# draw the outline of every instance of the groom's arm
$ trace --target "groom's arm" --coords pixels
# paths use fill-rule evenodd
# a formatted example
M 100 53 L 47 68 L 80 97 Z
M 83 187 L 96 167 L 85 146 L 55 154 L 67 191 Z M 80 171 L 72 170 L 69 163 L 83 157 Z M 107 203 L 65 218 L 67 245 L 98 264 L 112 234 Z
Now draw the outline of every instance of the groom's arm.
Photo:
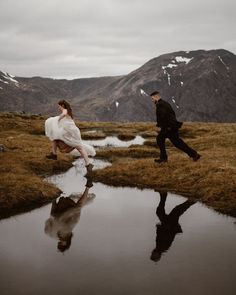
M 160 105 L 156 111 L 157 127 L 164 128 L 166 128 L 168 126 L 169 118 L 169 114 L 168 110 L 165 105 Z

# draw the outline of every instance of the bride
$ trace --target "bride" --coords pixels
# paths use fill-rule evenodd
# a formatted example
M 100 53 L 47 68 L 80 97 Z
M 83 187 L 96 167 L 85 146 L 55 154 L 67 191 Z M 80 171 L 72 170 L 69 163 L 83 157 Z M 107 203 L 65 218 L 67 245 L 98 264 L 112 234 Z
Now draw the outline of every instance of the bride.
M 80 132 L 79 128 L 75 124 L 73 117 L 72 110 L 70 105 L 66 100 L 61 100 L 58 102 L 58 106 L 61 113 L 59 116 L 53 117 L 48 118 L 45 122 L 45 133 L 48 138 L 52 141 L 52 152 L 46 156 L 49 159 L 57 160 L 57 147 L 61 148 L 60 147 L 59 143 L 64 143 L 64 151 L 71 151 L 75 148 L 83 158 L 88 172 L 92 171 L 93 166 L 89 159 L 88 155 L 95 156 L 96 153 L 94 147 L 87 144 L 82 141 Z

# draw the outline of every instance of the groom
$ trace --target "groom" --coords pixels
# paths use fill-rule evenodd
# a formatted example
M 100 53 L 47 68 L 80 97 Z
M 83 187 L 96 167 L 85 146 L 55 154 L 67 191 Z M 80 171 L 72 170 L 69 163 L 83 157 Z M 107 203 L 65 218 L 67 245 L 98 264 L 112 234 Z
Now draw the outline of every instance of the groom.
M 157 126 L 161 128 L 160 132 L 157 136 L 156 141 L 160 149 L 160 158 L 153 160 L 157 163 L 167 162 L 168 159 L 165 146 L 165 142 L 166 138 L 169 138 L 173 145 L 187 154 L 191 158 L 195 161 L 199 160 L 201 156 L 194 150 L 187 145 L 179 136 L 179 130 L 183 123 L 177 121 L 176 116 L 174 111 L 169 103 L 161 99 L 161 95 L 158 91 L 154 91 L 154 92 L 150 94 L 151 97 L 156 106 L 156 110 Z

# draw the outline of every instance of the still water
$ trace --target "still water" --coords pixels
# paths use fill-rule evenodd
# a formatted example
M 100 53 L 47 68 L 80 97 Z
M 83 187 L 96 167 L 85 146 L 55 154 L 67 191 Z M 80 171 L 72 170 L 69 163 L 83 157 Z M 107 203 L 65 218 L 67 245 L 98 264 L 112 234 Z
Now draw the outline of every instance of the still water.
M 129 147 L 132 145 L 142 145 L 145 141 L 145 139 L 141 136 L 137 135 L 134 139 L 126 141 L 122 140 L 115 136 L 107 136 L 106 138 L 98 140 L 97 139 L 93 140 L 85 140 L 83 141 L 95 147 Z
M 178 195 L 150 190 L 142 190 L 131 188 L 113 188 L 96 182 L 91 188 L 91 180 L 87 181 L 83 176 L 85 172 L 79 159 L 73 167 L 65 173 L 49 178 L 64 192 L 60 200 L 73 194 L 73 206 L 69 203 L 62 207 L 61 214 L 55 214 L 55 202 L 25 214 L 19 215 L 0 221 L 0 258 L 1 264 L 0 277 L 1 295 L 10 294 L 90 294 L 133 294 L 137 295 L 172 294 L 225 294 L 236 294 L 236 228 L 235 219 L 217 213 L 198 203 L 193 203 Z M 100 168 L 108 164 L 95 159 L 95 168 Z

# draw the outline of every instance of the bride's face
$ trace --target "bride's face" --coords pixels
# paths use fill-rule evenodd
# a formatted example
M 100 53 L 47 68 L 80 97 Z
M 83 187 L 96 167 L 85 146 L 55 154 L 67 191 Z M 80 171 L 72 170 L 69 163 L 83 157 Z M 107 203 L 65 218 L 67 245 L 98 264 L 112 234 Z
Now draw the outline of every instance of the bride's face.
M 60 110 L 61 112 L 65 109 L 60 105 L 58 105 L 59 112 Z

